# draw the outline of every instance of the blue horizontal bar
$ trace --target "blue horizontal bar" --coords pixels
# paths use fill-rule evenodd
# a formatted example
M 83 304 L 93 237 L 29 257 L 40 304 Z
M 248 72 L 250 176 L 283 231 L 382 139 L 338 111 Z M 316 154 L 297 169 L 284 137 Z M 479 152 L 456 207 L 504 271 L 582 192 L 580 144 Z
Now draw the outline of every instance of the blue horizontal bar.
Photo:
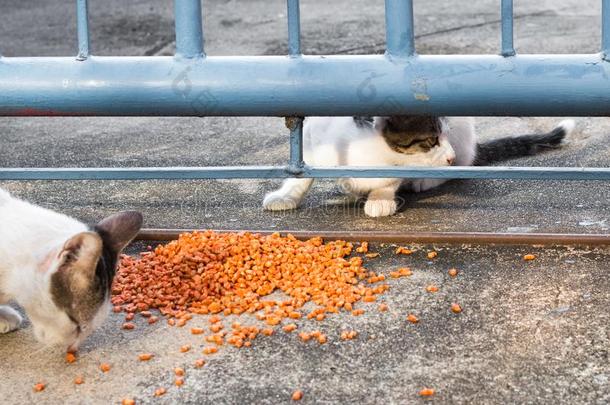
M 281 56 L 237 57 L 211 57 L 194 61 L 167 57 L 91 57 L 82 62 L 69 58 L 0 58 L 0 116 L 63 115 L 134 116 L 273 116 L 428 114 L 450 115 L 541 116 L 610 116 L 610 63 L 603 61 L 601 54 L 587 55 L 521 55 L 507 59 L 499 55 L 419 56 L 401 59 L 391 59 L 383 55 L 357 56 L 307 56 L 296 58 Z
M 535 180 L 610 180 L 610 168 L 587 168 L 521 167 L 449 167 L 441 168 L 419 167 L 335 167 L 329 168 L 304 166 L 301 174 L 297 176 L 291 175 L 291 168 L 280 166 L 241 166 L 237 167 L 164 167 L 118 168 L 0 168 L 0 180 L 142 180 L 165 179 L 229 179 L 252 178 L 286 178 L 290 177 L 323 178 L 351 177 L 358 178 L 439 178 L 462 179 L 510 179 Z

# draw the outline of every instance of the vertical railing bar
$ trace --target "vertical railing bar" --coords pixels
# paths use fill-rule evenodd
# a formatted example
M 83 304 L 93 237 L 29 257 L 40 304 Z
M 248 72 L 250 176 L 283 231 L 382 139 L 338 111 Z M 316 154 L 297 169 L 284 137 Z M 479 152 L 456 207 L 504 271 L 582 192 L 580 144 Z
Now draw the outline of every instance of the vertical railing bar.
M 288 168 L 289 174 L 298 174 L 302 173 L 304 168 L 303 151 L 303 117 L 286 117 L 286 125 L 290 131 L 290 159 Z
M 513 0 L 501 0 L 501 45 L 502 47 L 501 51 L 501 55 L 506 57 L 510 56 L 514 56 L 516 53 L 514 48 L 513 39 L 513 28 L 514 24 L 513 13 Z
M 77 60 L 85 60 L 89 57 L 90 51 L 89 31 L 88 24 L 88 4 L 87 0 L 76 0 L 77 12 L 77 25 L 78 48 L 78 53 Z
M 413 0 L 385 0 L 386 30 L 386 55 L 390 57 L 401 58 L 415 55 L 414 33 Z
M 205 56 L 203 44 L 204 44 L 201 9 L 201 0 L 175 0 L 174 6 L 175 18 L 176 52 L 177 56 L 185 58 L 196 58 Z
M 297 57 L 301 55 L 301 43 L 300 20 L 300 7 L 299 0 L 287 0 L 287 9 L 288 31 L 288 52 L 289 56 L 293 57 Z
M 604 60 L 610 60 L 610 0 L 602 0 L 602 47 L 602 53 Z

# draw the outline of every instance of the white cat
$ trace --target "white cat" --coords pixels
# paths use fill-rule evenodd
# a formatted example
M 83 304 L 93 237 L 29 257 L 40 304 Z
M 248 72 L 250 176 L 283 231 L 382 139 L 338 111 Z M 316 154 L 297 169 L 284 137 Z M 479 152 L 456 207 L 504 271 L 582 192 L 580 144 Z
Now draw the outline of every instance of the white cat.
M 362 117 L 309 117 L 304 122 L 304 161 L 311 166 L 422 166 L 434 167 L 453 165 L 461 166 L 482 165 L 515 157 L 534 154 L 545 149 L 559 146 L 564 138 L 575 127 L 572 119 L 561 122 L 557 128 L 547 134 L 508 137 L 478 145 L 473 117 L 453 117 L 391 116 L 370 118 Z M 351 178 L 338 180 L 345 191 L 368 196 L 363 210 L 371 217 L 387 216 L 396 213 L 395 193 L 401 185 L 403 179 L 393 178 Z M 314 180 L 308 178 L 286 179 L 280 189 L 264 196 L 263 207 L 268 210 L 288 210 L 298 207 Z M 406 181 L 411 190 L 417 192 L 425 191 L 444 183 L 446 179 L 415 179 Z
M 0 333 L 6 333 L 18 328 L 22 320 L 19 314 L 6 304 L 12 299 L 24 308 L 31 321 L 37 339 L 46 345 L 62 344 L 74 351 L 90 333 L 103 322 L 110 309 L 110 290 L 116 267 L 119 252 L 134 238 L 142 223 L 142 215 L 136 212 L 124 212 L 108 217 L 92 228 L 74 219 L 50 210 L 39 207 L 13 197 L 0 188 Z

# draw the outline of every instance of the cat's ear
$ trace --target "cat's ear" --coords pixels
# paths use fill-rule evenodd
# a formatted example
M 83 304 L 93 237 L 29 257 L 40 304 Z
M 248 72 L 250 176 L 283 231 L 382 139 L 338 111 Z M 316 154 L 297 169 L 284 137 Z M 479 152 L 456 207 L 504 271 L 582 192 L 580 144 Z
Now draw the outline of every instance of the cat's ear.
M 104 240 L 114 252 L 118 254 L 137 234 L 141 227 L 143 222 L 143 217 L 139 212 L 133 211 L 125 211 L 113 215 L 104 219 L 95 226 L 95 230 L 101 234 Z
M 64 245 L 59 255 L 59 263 L 57 271 L 59 274 L 67 276 L 70 284 L 74 289 L 83 290 L 87 289 L 95 274 L 97 263 L 101 255 L 102 249 L 102 241 L 99 235 L 93 232 L 82 232 L 69 239 Z

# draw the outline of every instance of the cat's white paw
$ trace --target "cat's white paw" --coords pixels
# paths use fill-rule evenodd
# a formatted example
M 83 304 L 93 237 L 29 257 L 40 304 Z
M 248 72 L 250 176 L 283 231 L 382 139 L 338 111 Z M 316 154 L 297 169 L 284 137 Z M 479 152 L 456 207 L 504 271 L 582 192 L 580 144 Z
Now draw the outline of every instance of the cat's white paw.
M 12 308 L 7 306 L 0 306 L 0 333 L 7 333 L 12 331 L 18 329 L 22 322 L 22 318 L 20 314 Z
M 273 192 L 266 195 L 263 201 L 263 209 L 271 211 L 277 211 L 292 210 L 297 208 L 298 201 L 283 194 L 275 192 Z
M 393 215 L 397 209 L 397 205 L 395 200 L 386 200 L 374 199 L 370 199 L 366 201 L 364 208 L 365 214 L 371 217 L 380 217 Z

